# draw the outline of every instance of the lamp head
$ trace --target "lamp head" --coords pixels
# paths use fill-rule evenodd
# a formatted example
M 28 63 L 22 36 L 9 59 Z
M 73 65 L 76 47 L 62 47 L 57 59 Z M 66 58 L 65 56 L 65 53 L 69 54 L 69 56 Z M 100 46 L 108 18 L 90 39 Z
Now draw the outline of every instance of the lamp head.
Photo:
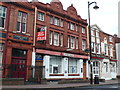
M 99 9 L 99 8 L 96 4 L 93 8 L 96 10 Z

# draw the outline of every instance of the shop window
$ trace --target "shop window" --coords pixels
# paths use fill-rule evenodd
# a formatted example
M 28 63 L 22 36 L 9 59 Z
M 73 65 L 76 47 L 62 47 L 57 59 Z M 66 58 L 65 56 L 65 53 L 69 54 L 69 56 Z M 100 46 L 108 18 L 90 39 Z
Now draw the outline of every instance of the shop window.
M 5 28 L 6 15 L 6 7 L 2 6 L 0 6 L 0 28 Z
M 19 11 L 18 10 L 18 14 L 17 27 L 17 32 L 25 33 L 26 31 L 26 26 L 27 18 L 27 14 L 23 12 Z
M 50 73 L 53 74 L 58 73 L 62 73 L 62 61 L 61 57 L 57 56 L 50 56 L 50 65 L 49 63 L 50 67 Z
M 68 63 L 68 73 L 77 73 L 77 59 L 69 58 Z
M 43 21 L 44 21 L 44 13 L 39 12 L 38 15 L 38 20 Z

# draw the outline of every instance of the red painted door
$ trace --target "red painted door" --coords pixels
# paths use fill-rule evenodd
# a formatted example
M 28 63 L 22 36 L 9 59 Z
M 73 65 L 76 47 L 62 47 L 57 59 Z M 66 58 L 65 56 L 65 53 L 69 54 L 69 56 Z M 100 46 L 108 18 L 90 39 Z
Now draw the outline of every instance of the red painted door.
M 26 76 L 26 59 L 27 61 L 26 56 L 26 51 L 23 50 L 13 49 L 13 52 L 12 55 L 13 53 L 12 58 L 12 64 L 11 62 L 12 66 L 12 77 L 15 78 L 25 78 Z M 25 54 L 25 55 L 24 56 L 24 54 Z

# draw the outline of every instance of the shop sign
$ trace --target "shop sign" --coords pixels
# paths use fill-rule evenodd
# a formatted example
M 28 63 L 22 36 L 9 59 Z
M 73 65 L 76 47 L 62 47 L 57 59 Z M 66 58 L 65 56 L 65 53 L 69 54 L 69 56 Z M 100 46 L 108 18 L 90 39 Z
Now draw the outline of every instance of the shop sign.
M 37 31 L 37 41 L 46 40 L 46 27 L 42 27 L 38 33 Z
M 75 57 L 74 56 L 74 54 L 64 53 L 63 52 L 63 56 Z
M 27 37 L 20 36 L 18 35 L 14 35 L 13 38 L 16 39 L 20 40 L 29 41 L 29 38 Z
M 36 55 L 35 60 L 43 60 L 42 57 L 42 55 Z
M 6 38 L 6 33 L 0 33 L 0 37 L 5 38 Z

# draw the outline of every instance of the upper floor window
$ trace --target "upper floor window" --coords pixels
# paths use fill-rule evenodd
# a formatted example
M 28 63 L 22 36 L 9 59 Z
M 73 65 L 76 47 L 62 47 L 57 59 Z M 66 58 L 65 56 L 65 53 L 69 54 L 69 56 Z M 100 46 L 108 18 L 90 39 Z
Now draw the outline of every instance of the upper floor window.
M 78 25 L 76 25 L 76 31 L 78 31 Z
M 94 30 L 91 30 L 91 35 L 94 36 L 95 34 L 94 35 Z
M 63 27 L 63 20 L 61 18 L 60 22 L 60 26 Z
M 82 27 L 82 33 L 85 33 L 85 29 L 86 28 Z
M 38 15 L 38 20 L 43 21 L 44 21 L 44 13 L 39 12 Z
M 50 31 L 49 36 L 49 44 L 52 45 L 52 39 L 53 33 L 54 32 Z
M 96 52 L 99 53 L 100 53 L 100 44 L 98 42 L 96 45 Z
M 68 36 L 67 39 L 67 47 L 70 48 L 70 36 Z
M 56 18 L 55 16 L 54 21 L 54 25 L 60 26 L 59 25 L 59 18 Z
M 53 24 L 53 18 L 54 17 L 50 16 L 50 24 Z
M 76 48 L 77 50 L 79 45 L 78 42 L 79 41 L 78 38 L 76 38 Z
M 82 50 L 85 50 L 86 48 L 86 40 L 83 39 L 82 42 Z
M 91 45 L 91 51 L 94 52 L 95 52 L 95 42 L 92 42 Z
M 60 46 L 63 46 L 63 34 L 60 34 Z
M 59 33 L 55 32 L 54 35 L 54 44 L 55 46 L 59 46 Z
M 96 37 L 99 37 L 99 33 L 100 32 L 96 31 Z
M 71 48 L 74 49 L 75 47 L 75 37 L 72 37 L 71 35 Z
M 74 30 L 75 29 L 75 25 L 72 23 L 70 23 L 70 30 Z
M 0 28 L 5 28 L 5 24 L 6 16 L 6 7 L 2 6 L 0 6 Z
M 109 36 L 109 41 L 112 42 L 113 40 L 112 36 Z
M 25 33 L 26 31 L 26 27 L 27 15 L 26 13 L 19 11 L 18 14 L 17 27 L 17 31 L 20 32 Z

